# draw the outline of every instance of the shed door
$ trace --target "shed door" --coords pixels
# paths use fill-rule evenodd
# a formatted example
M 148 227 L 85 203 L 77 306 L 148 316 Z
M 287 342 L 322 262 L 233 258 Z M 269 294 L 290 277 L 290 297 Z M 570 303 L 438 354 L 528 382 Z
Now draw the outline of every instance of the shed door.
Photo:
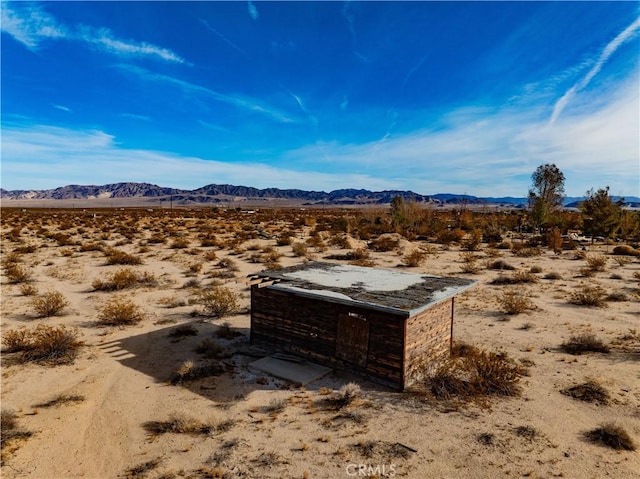
M 356 364 L 363 367 L 366 366 L 368 352 L 369 330 L 369 323 L 363 315 L 352 313 L 339 314 L 338 323 L 336 350 L 336 356 L 340 359 Z

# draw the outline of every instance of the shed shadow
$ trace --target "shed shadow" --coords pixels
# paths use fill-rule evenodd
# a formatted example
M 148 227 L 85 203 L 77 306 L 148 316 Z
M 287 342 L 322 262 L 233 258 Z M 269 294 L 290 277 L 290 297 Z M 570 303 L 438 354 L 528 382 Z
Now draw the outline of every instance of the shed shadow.
M 239 334 L 233 339 L 218 338 L 216 332 L 221 330 L 221 325 L 199 320 L 192 321 L 174 324 L 153 331 L 101 343 L 95 346 L 100 350 L 125 366 L 140 372 L 154 379 L 156 383 L 168 385 L 175 384 L 223 406 L 241 400 L 254 391 L 267 390 L 295 389 L 301 386 L 248 368 L 249 363 L 268 356 L 279 351 L 249 346 L 249 328 L 231 328 L 231 332 Z M 303 386 L 308 390 L 318 390 L 324 387 L 336 389 L 349 382 L 357 382 L 363 389 L 381 392 L 391 390 L 342 371 L 333 371 L 323 377 Z M 189 380 L 175 381 L 179 369 L 186 361 L 191 361 L 196 365 L 216 364 L 220 366 L 220 372 L 210 376 Z M 223 347 L 228 352 L 220 357 L 209 359 L 196 352 L 196 348 L 201 344 L 203 340 L 211 340 Z M 186 331 L 193 328 L 195 335 L 181 335 L 180 331 Z

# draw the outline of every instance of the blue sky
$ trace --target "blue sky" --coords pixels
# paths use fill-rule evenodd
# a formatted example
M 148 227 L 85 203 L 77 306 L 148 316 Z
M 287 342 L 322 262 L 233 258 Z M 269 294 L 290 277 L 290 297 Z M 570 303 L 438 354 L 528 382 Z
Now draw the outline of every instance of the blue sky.
M 587 189 L 610 186 L 612 194 L 640 196 L 640 9 L 637 2 L 2 2 L 2 171 L 1 186 L 6 189 L 40 189 L 68 185 L 139 181 L 180 188 L 194 188 L 211 183 L 330 191 L 337 188 L 408 189 L 424 194 L 448 192 L 488 196 L 526 196 L 532 173 L 540 164 L 555 163 L 565 173 L 567 194 L 580 197 Z

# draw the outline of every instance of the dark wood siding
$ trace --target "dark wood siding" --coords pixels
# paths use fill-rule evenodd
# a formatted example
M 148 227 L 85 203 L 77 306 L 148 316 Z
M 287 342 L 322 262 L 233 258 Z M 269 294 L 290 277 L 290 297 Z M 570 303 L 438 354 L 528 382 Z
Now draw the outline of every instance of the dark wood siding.
M 404 316 L 312 298 L 286 291 L 253 285 L 251 297 L 251 344 L 273 347 L 308 357 L 316 362 L 362 375 L 377 382 L 399 389 L 403 388 L 404 336 Z M 366 323 L 366 327 L 361 324 L 349 333 L 351 338 L 342 338 L 345 343 L 338 345 L 339 317 L 350 317 Z M 357 343 L 356 350 L 351 355 L 344 349 L 349 341 Z M 347 328 L 348 321 L 341 326 Z M 365 327 L 368 339 L 365 341 Z

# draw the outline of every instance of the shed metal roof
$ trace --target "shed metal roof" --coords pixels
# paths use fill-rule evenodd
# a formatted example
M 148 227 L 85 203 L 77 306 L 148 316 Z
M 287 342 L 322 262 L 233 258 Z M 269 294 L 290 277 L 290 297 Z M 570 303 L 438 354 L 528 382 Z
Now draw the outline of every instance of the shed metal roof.
M 473 286 L 478 281 L 462 278 L 444 277 L 394 270 L 319 262 L 309 262 L 277 270 L 263 271 L 257 274 L 259 278 L 275 280 L 268 288 L 286 291 L 313 298 L 400 314 L 408 317 L 420 312 L 443 300 L 451 297 Z

